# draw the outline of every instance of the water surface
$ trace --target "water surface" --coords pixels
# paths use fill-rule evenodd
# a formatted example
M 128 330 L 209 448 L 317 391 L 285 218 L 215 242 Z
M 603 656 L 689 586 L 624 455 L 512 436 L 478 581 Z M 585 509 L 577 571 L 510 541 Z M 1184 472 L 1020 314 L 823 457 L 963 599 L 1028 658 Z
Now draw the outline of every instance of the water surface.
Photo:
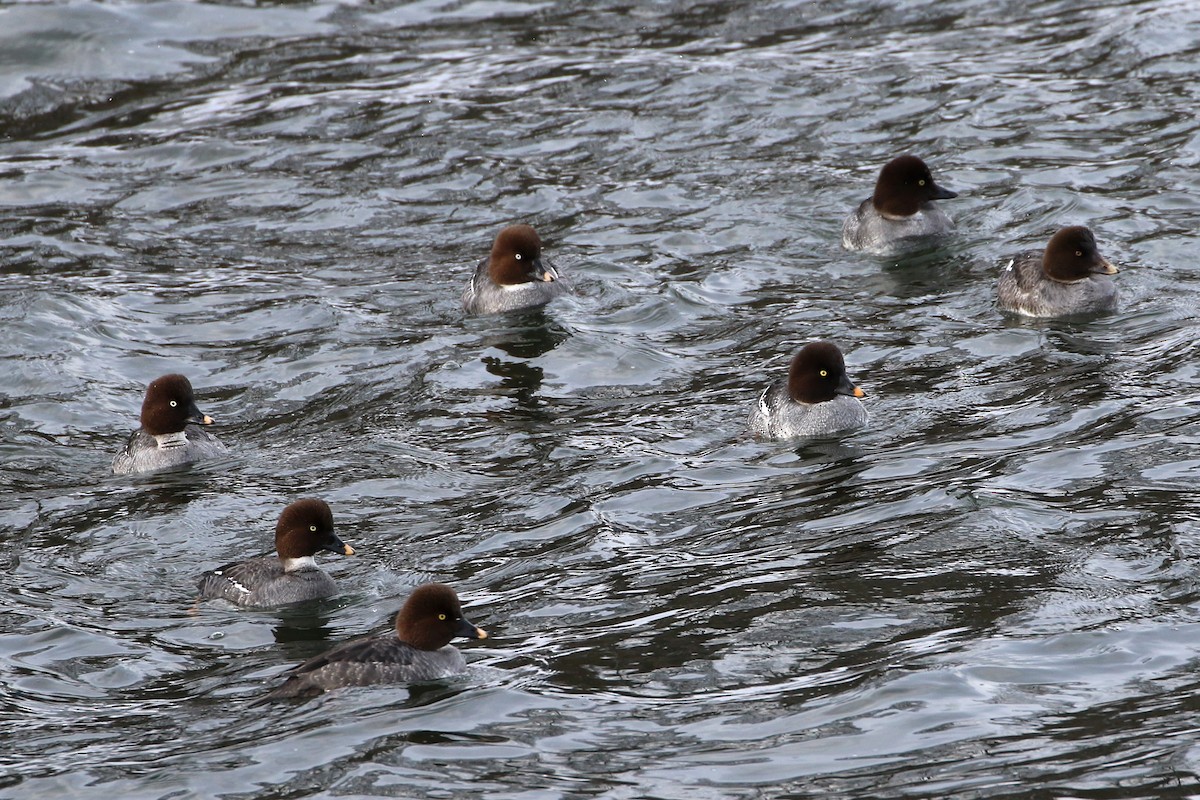
M 1200 634 L 1197 405 L 1200 10 L 1185 2 L 522 3 L 486 2 L 209 4 L 162 2 L 21 4 L 0 7 L 0 472 L 0 721 L 4 796 L 232 797 L 1170 797 L 1200 792 L 1195 664 Z M 447 683 L 341 692 L 297 707 L 249 708 L 293 664 L 343 639 L 381 630 L 415 584 L 451 582 L 491 639 L 464 644 L 471 671 Z M 356 559 L 323 559 L 343 593 L 314 607 L 273 614 L 192 603 L 198 572 L 267 549 L 278 510 L 305 494 L 326 498 Z M 1121 313 L 1093 320 L 1036 323 L 1003 317 L 992 299 L 998 267 L 1065 224 L 1088 224 L 1121 271 Z M 801 344 L 819 337 L 839 342 L 873 416 L 871 427 L 838 442 L 758 443 L 744 433 L 749 404 Z M 846 253 L 837 246 L 842 216 L 870 192 L 879 165 L 900 152 L 918 152 L 960 197 L 944 204 L 962 231 L 952 242 L 896 263 Z M 111 477 L 108 463 L 135 421 L 146 382 L 171 370 L 188 374 L 232 454 L 187 470 L 132 479 Z M 497 229 L 515 220 L 533 223 L 578 293 L 540 313 L 464 320 L 457 296 Z

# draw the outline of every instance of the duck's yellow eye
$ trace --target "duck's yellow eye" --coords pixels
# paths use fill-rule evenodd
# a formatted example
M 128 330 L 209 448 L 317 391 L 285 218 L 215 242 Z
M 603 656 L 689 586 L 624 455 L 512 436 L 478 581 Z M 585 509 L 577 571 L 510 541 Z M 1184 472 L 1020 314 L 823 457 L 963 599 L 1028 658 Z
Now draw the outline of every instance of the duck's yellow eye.
M 926 182 L 923 178 L 918 181 L 918 185 L 923 186 L 927 183 Z
M 310 526 L 310 531 L 315 532 L 318 530 L 317 526 L 313 525 Z
M 522 259 L 522 255 L 520 253 L 516 253 L 515 255 L 515 259 L 517 260 L 521 260 Z
M 1083 254 L 1082 251 L 1078 250 L 1074 252 L 1077 257 L 1082 257 Z
M 820 376 L 824 378 L 828 376 L 828 371 L 822 368 L 819 372 Z
M 169 404 L 172 408 L 177 407 L 178 403 L 174 400 L 169 400 Z
M 447 618 L 446 614 L 442 613 L 438 615 L 438 619 L 441 621 L 445 621 Z

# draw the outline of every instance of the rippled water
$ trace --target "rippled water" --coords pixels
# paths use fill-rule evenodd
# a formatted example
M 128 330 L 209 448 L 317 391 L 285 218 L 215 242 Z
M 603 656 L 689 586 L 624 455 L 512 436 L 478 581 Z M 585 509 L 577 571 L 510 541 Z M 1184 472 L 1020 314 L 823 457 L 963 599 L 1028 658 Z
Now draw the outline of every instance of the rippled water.
M 1200 7 L 1188 2 L 411 3 L 214 4 L 163 2 L 29 4 L 0 6 L 0 486 L 0 732 L 0 791 L 10 797 L 595 796 L 618 797 L 1165 797 L 1200 792 L 1198 440 Z M 454 584 L 490 640 L 463 644 L 471 672 L 444 684 L 340 692 L 297 707 L 248 709 L 287 667 L 339 640 L 382 629 L 413 585 L 433 578 Z M 343 591 L 335 601 L 285 614 L 192 605 L 198 572 L 267 548 L 278 510 L 302 494 L 325 497 L 356 559 L 324 559 Z M 1019 322 L 996 312 L 992 288 L 1000 264 L 1067 224 L 1088 224 L 1121 271 L 1121 313 L 1087 322 Z M 796 448 L 746 436 L 748 405 L 803 341 L 837 340 L 874 416 L 867 431 Z M 893 154 L 920 153 L 959 199 L 944 203 L 962 231 L 948 246 L 893 264 L 840 251 L 839 224 Z M 135 422 L 145 383 L 168 370 L 188 373 L 232 456 L 180 472 L 130 479 L 110 476 L 109 460 Z M 457 294 L 497 229 L 512 221 L 532 221 L 579 294 L 524 318 L 464 320 Z

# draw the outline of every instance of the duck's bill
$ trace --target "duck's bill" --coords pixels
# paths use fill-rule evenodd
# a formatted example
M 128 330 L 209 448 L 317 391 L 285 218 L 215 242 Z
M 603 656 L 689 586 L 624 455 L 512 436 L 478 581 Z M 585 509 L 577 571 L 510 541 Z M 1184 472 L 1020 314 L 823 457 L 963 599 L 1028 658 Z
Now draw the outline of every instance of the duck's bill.
M 479 628 L 464 618 L 460 618 L 455 629 L 455 635 L 466 638 L 479 639 L 486 639 L 488 635 L 483 629 Z
M 838 394 L 862 399 L 867 394 L 860 388 L 852 383 L 848 376 L 844 375 L 835 391 Z
M 346 544 L 335 535 L 332 540 L 325 545 L 324 549 L 337 554 L 349 556 L 355 554 L 355 550 L 351 546 Z
M 935 184 L 934 187 L 933 199 L 950 199 L 958 197 L 958 193 L 944 188 Z
M 188 421 L 198 424 L 205 425 L 211 425 L 215 422 L 212 417 L 200 411 L 194 403 L 188 410 L 189 414 Z
M 558 279 L 558 274 L 554 267 L 547 262 L 544 262 L 539 258 L 533 261 L 532 266 L 533 269 L 532 274 L 535 279 L 545 282 L 551 282 Z

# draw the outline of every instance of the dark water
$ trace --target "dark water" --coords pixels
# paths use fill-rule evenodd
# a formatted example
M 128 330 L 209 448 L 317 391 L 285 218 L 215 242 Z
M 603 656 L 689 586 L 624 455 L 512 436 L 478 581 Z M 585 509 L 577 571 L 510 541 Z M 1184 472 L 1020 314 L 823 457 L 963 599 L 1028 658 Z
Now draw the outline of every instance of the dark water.
M 1200 563 L 1199 293 L 1200 7 L 1188 2 L 686 3 L 441 2 L 350 4 L 59 3 L 0 6 L 0 566 L 0 794 L 6 797 L 818 797 L 1176 797 L 1200 792 Z M 295 708 L 248 709 L 289 665 L 342 639 L 381 629 L 416 583 L 449 581 L 492 639 L 464 645 L 471 672 L 446 684 L 343 692 Z M 324 559 L 344 591 L 318 608 L 281 615 L 192 606 L 195 574 L 267 547 L 278 510 L 304 494 L 326 498 L 356 559 Z M 1083 223 L 1122 269 L 1120 314 L 1082 323 L 1012 321 L 993 307 L 997 266 L 1065 224 Z M 874 416 L 869 430 L 800 449 L 745 435 L 748 405 L 803 341 L 839 341 Z M 946 247 L 894 264 L 845 253 L 837 246 L 841 216 L 868 193 L 880 163 L 911 150 L 962 196 L 945 204 L 963 233 Z M 150 379 L 171 370 L 188 373 L 232 456 L 184 471 L 128 480 L 107 473 Z M 579 293 L 540 315 L 467 321 L 457 308 L 461 285 L 502 224 L 532 221 Z

